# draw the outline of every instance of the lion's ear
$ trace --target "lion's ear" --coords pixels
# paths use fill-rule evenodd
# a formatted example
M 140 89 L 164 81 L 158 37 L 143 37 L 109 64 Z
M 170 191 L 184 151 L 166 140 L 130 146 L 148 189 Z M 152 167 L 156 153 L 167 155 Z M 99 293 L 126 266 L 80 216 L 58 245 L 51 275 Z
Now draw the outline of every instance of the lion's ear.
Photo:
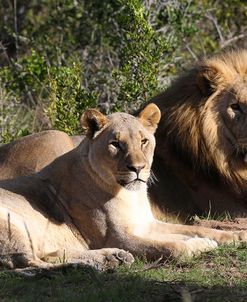
M 161 113 L 159 109 L 154 103 L 150 103 L 139 113 L 138 118 L 143 125 L 151 132 L 154 133 L 157 127 L 161 117 Z
M 86 132 L 86 136 L 90 138 L 93 138 L 96 132 L 100 130 L 108 121 L 107 117 L 98 111 L 94 109 L 88 109 L 90 110 L 86 110 L 81 117 L 80 122 L 82 127 Z
M 202 94 L 202 95 L 207 96 L 211 95 L 214 91 L 216 91 L 219 86 L 223 81 L 221 72 L 216 68 L 211 66 L 200 66 L 198 70 L 197 69 L 196 79 L 196 83 Z

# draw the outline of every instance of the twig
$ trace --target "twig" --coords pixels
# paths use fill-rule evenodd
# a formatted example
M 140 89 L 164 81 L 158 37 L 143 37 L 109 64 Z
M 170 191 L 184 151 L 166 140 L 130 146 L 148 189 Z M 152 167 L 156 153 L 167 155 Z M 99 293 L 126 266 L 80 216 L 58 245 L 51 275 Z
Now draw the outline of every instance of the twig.
M 10 213 L 8 212 L 7 220 L 8 228 L 8 235 L 9 243 L 11 241 L 12 237 L 11 227 L 10 220 Z
M 14 7 L 14 29 L 16 37 L 15 38 L 16 55 L 18 59 L 19 51 L 18 35 L 17 15 L 17 0 L 15 0 L 13 1 Z
M 205 15 L 205 17 L 212 21 L 216 29 L 220 39 L 220 40 L 222 44 L 225 40 L 223 36 L 221 31 L 220 26 L 219 26 L 217 21 L 216 18 L 213 17 L 212 14 L 209 13 Z
M 11 65 L 11 61 L 8 54 L 6 50 L 8 49 L 3 45 L 2 41 L 0 41 L 0 49 L 3 53 L 3 54 L 7 61 L 9 65 Z
M 198 61 L 198 57 L 196 55 L 192 50 L 186 42 L 185 48 L 186 46 L 186 48 L 194 59 L 196 60 L 194 61 Z
M 146 264 L 143 269 L 134 270 L 133 272 L 135 273 L 140 272 L 148 271 L 149 270 L 158 268 L 164 266 L 169 260 L 168 258 L 166 261 L 162 262 L 161 261 L 163 258 L 163 256 L 162 256 L 154 262 L 150 263 L 151 264 Z
M 229 40 L 225 40 L 220 43 L 220 46 L 222 49 L 226 47 L 232 43 L 237 41 L 238 40 L 242 39 L 246 37 L 247 37 L 247 34 L 238 34 L 240 35 L 227 39 Z

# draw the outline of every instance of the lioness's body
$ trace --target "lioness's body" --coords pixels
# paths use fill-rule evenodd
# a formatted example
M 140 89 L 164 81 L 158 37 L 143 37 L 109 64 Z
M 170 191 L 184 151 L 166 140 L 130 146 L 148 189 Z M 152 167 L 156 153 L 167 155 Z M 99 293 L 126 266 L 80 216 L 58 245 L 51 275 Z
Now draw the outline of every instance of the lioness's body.
M 178 216 L 183 219 L 196 215 L 216 217 L 228 214 L 232 217 L 247 217 L 247 108 L 247 50 L 230 52 L 201 62 L 187 73 L 179 78 L 163 93 L 150 100 L 158 106 L 162 114 L 158 129 L 155 133 L 157 145 L 154 157 L 153 170 L 159 182 L 150 187 L 150 195 L 154 204 L 158 204 L 163 210 L 171 215 Z
M 80 143 L 83 137 L 79 136 L 69 137 L 65 132 L 53 130 L 48 130 L 21 138 L 11 143 L 0 146 L 0 180 L 9 179 L 34 173 L 39 171 L 53 161 L 53 160 L 71 150 Z
M 125 249 L 139 256 L 145 255 L 150 259 L 154 259 L 162 255 L 166 256 L 191 255 L 217 246 L 216 241 L 220 243 L 247 239 L 247 232 L 225 232 L 198 227 L 168 224 L 160 222 L 153 217 L 147 195 L 147 182 L 150 172 L 155 142 L 153 135 L 160 116 L 157 106 L 150 104 L 140 115 L 138 119 L 126 114 L 116 113 L 107 118 L 96 111 L 89 111 L 84 114 L 82 124 L 88 128 L 87 137 L 78 147 L 62 156 L 38 173 L 34 175 L 1 182 L 0 201 L 0 261 L 7 262 L 11 266 L 46 265 L 45 261 L 52 256 L 61 258 L 71 262 L 81 262 L 103 268 L 111 255 L 116 260 L 133 261 L 129 253 L 119 249 Z M 208 238 L 199 238 L 194 235 L 202 237 Z

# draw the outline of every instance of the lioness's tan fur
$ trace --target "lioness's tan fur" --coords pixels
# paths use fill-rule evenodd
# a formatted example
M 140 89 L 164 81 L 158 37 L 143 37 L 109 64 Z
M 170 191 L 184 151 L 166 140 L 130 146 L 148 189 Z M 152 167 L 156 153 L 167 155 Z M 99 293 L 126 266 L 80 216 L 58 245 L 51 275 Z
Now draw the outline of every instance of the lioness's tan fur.
M 17 177 L 31 174 L 39 171 L 58 157 L 71 150 L 78 145 L 83 138 L 80 136 L 69 137 L 65 132 L 54 130 L 48 130 L 21 138 L 8 144 L 0 146 L 0 180 L 7 179 L 11 179 Z
M 129 252 L 139 256 L 145 255 L 149 259 L 156 259 L 162 255 L 166 257 L 184 255 L 190 256 L 217 246 L 217 242 L 222 243 L 242 240 L 247 241 L 247 232 L 228 232 L 215 230 L 194 226 L 187 226 L 164 223 L 155 219 L 152 214 L 147 194 L 147 183 L 149 178 L 155 144 L 154 133 L 160 118 L 160 110 L 153 104 L 149 104 L 140 114 L 138 118 L 122 113 L 116 113 L 107 117 L 95 110 L 89 110 L 84 113 L 81 122 L 87 133 L 87 138 L 76 148 L 60 157 L 38 173 L 34 175 L 1 182 L 0 199 L 0 260 L 11 267 L 40 266 L 49 266 L 48 262 L 52 257 L 64 259 L 68 262 L 76 262 L 88 264 L 100 268 L 104 268 L 113 263 L 117 263 L 121 261 L 130 263 L 134 260 Z
M 176 215 L 180 215 L 183 219 L 195 215 L 210 215 L 214 217 L 228 213 L 233 217 L 247 217 L 247 166 L 246 162 L 247 146 L 247 50 L 240 51 L 232 51 L 201 61 L 186 74 L 180 77 L 163 93 L 155 97 L 150 101 L 155 103 L 161 111 L 162 115 L 156 136 L 157 146 L 155 151 L 153 171 L 158 180 L 158 185 L 153 185 L 150 189 L 151 197 L 154 203 L 159 205 L 166 212 Z

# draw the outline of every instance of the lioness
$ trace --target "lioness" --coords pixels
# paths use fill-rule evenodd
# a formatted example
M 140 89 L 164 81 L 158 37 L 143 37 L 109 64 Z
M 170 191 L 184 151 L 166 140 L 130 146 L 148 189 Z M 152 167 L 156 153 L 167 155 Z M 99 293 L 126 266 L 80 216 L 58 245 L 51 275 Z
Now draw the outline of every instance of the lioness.
M 65 258 L 67 262 L 85 263 L 100 268 L 106 268 L 109 263 L 122 261 L 131 263 L 133 259 L 130 253 L 140 256 L 144 255 L 149 259 L 156 259 L 162 255 L 166 257 L 184 255 L 190 256 L 216 247 L 218 243 L 225 243 L 242 240 L 247 242 L 247 232 L 229 232 L 210 229 L 194 226 L 187 226 L 164 223 L 155 219 L 152 214 L 147 194 L 147 188 L 155 145 L 154 133 L 160 118 L 160 112 L 157 106 L 150 103 L 136 118 L 128 114 L 122 113 L 116 113 L 106 116 L 95 110 L 89 110 L 84 113 L 81 119 L 81 124 L 86 130 L 86 138 L 78 147 L 58 158 L 48 166 L 36 174 L 7 181 L 0 182 L 0 239 L 1 261 L 12 267 L 39 266 L 49 266 L 48 262 L 51 257 Z
M 21 138 L 8 144 L 0 146 L 0 180 L 7 179 L 11 179 L 20 176 L 29 175 L 39 171 L 58 157 L 71 150 L 81 142 L 83 136 L 77 136 L 69 137 L 65 132 L 54 130 L 48 130 Z

